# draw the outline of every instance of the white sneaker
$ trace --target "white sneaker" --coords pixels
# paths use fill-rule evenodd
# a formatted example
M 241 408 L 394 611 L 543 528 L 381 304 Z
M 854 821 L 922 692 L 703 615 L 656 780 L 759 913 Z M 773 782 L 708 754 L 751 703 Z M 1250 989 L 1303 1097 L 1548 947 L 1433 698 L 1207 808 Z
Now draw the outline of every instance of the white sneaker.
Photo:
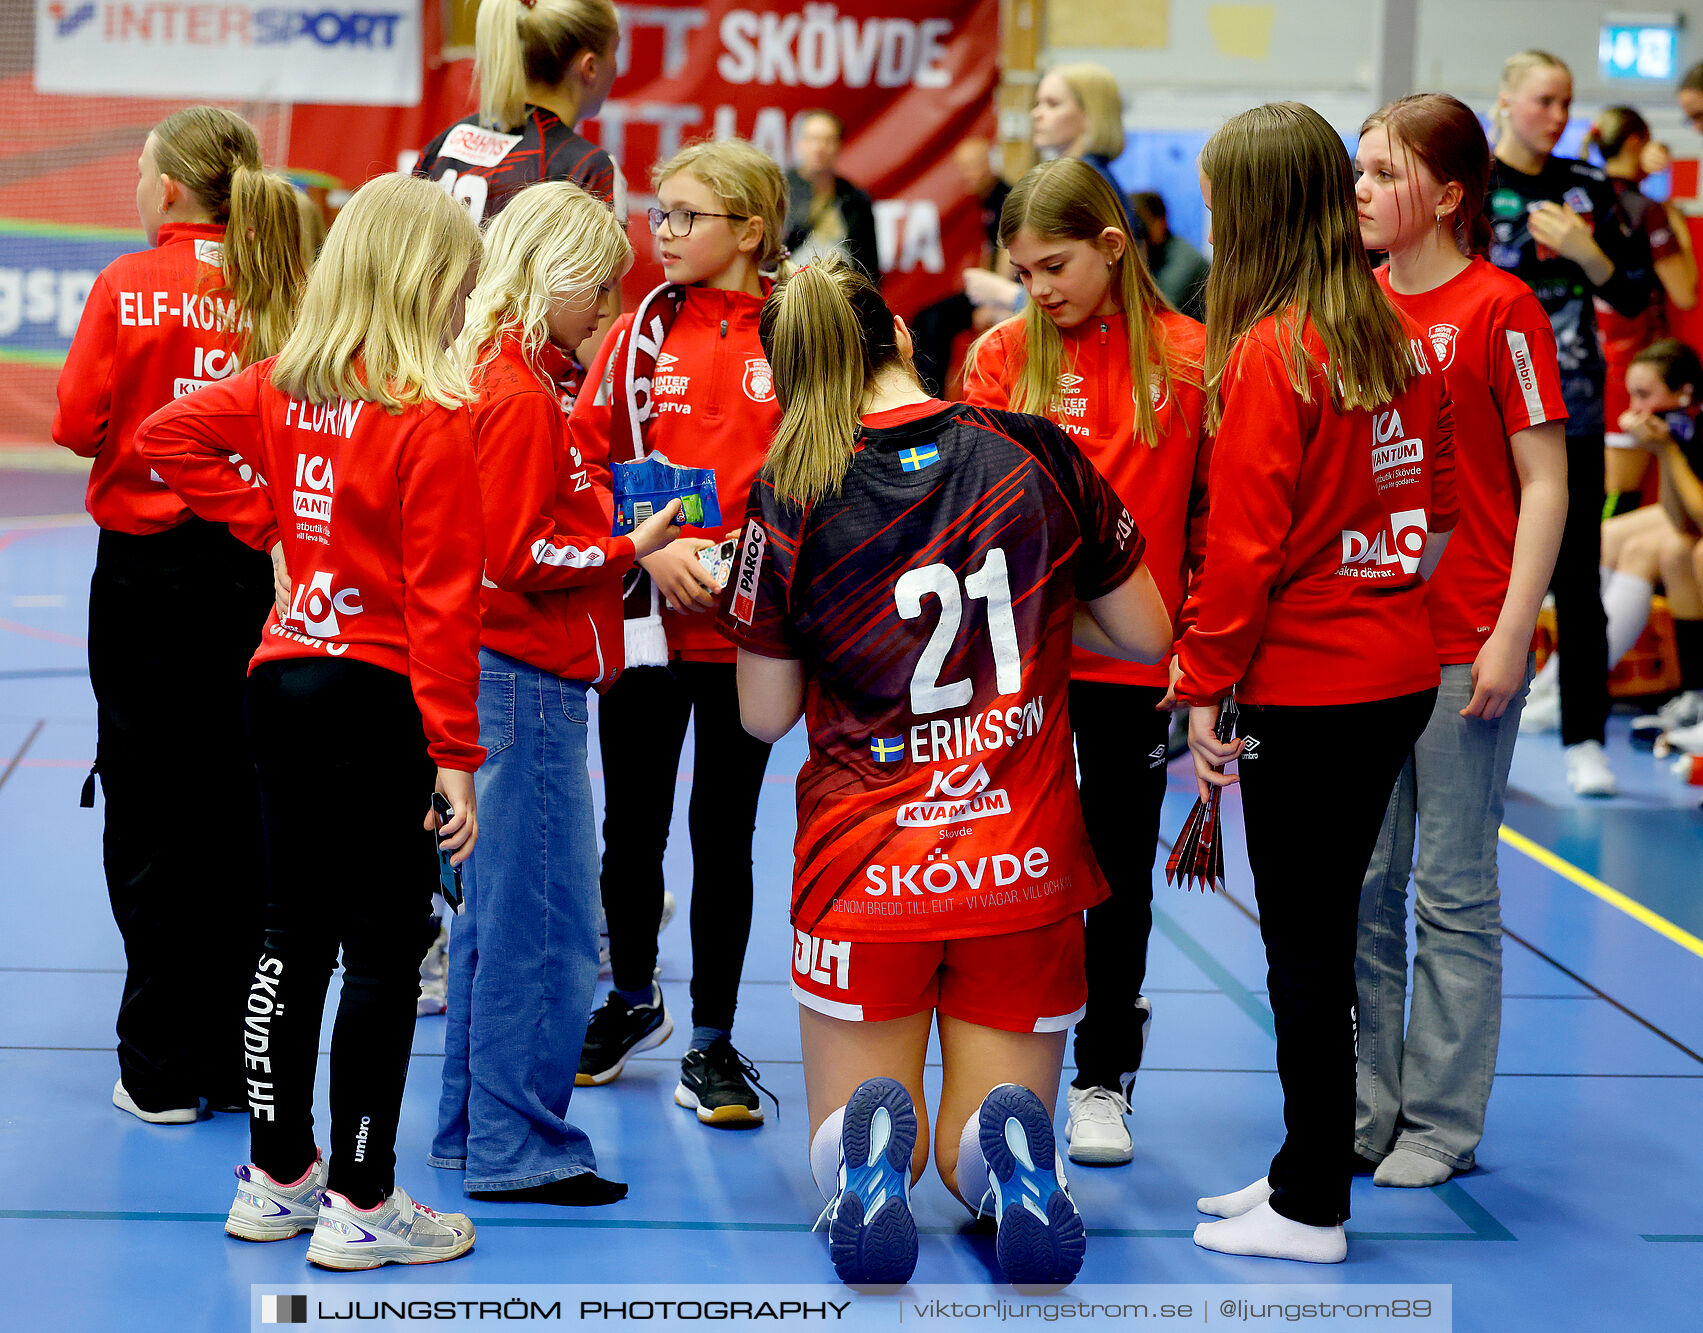
M 326 1166 L 322 1156 L 316 1154 L 315 1161 L 301 1179 L 291 1184 L 281 1184 L 253 1164 L 239 1166 L 234 1170 L 239 1184 L 225 1224 L 226 1234 L 249 1241 L 264 1242 L 286 1239 L 316 1226 L 326 1177 Z
M 1703 755 L 1703 722 L 1686 727 L 1668 731 L 1665 738 L 1668 744 L 1672 749 L 1688 755 Z
M 1560 727 L 1561 703 L 1559 688 L 1545 689 L 1534 686 L 1529 693 L 1523 707 L 1518 726 L 1520 734 L 1540 734 L 1557 731 Z
M 1695 727 L 1703 723 L 1703 691 L 1689 690 L 1677 695 L 1659 708 L 1653 716 L 1665 733 Z
M 441 1015 L 447 1012 L 447 952 L 450 927 L 446 918 L 420 966 L 420 990 L 417 1002 L 417 1016 Z
M 1126 1095 L 1109 1088 L 1095 1087 L 1080 1089 L 1070 1085 L 1067 1089 L 1068 1117 L 1066 1131 L 1068 1157 L 1075 1162 L 1109 1165 L 1127 1163 L 1133 1159 L 1133 1141 L 1124 1118 L 1131 1110 Z
M 1611 797 L 1617 794 L 1617 781 L 1608 764 L 1603 746 L 1597 741 L 1585 741 L 1565 748 L 1567 782 L 1574 794 L 1587 797 Z
M 155 1112 L 145 1111 L 133 1100 L 120 1079 L 113 1085 L 112 1104 L 146 1122 L 154 1124 L 181 1124 L 192 1123 L 199 1119 L 199 1105 L 182 1108 L 173 1108 Z
M 307 1253 L 308 1261 L 321 1267 L 342 1271 L 374 1269 L 388 1263 L 414 1264 L 442 1262 L 461 1257 L 473 1247 L 475 1235 L 471 1220 L 462 1214 L 439 1213 L 415 1201 L 398 1185 L 383 1203 L 370 1210 L 356 1208 L 344 1195 L 327 1190 L 323 1193 L 318 1219 Z

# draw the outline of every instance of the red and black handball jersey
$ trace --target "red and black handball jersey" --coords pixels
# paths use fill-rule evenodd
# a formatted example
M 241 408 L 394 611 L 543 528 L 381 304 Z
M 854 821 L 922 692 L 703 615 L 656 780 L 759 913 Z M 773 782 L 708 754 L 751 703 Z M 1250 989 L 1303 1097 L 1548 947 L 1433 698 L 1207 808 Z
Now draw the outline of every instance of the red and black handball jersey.
M 754 483 L 736 564 L 717 619 L 724 633 L 748 652 L 802 661 L 810 755 L 799 776 L 792 920 L 798 929 L 834 939 L 942 939 L 1004 934 L 1047 924 L 1104 899 L 1107 889 L 1083 831 L 1067 705 L 1075 605 L 1118 588 L 1140 565 L 1146 543 L 1115 493 L 1059 428 L 1041 418 L 932 401 L 867 418 L 840 493 L 803 510 L 781 499 L 766 476 Z
M 626 222 L 625 184 L 611 156 L 562 121 L 554 112 L 528 104 L 524 120 L 511 132 L 487 129 L 471 116 L 448 128 L 424 149 L 414 174 L 438 181 L 452 196 L 467 206 L 476 223 L 495 216 L 521 188 L 541 180 L 565 180 L 579 185 L 612 206 L 618 218 Z

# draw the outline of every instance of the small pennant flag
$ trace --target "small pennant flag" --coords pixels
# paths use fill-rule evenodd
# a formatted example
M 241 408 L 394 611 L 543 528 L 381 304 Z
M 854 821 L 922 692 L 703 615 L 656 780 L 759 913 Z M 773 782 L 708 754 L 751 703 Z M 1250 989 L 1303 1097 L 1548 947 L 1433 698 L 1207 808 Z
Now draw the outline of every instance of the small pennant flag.
M 917 448 L 912 448 L 901 451 L 899 457 L 903 471 L 912 472 L 923 470 L 939 462 L 938 450 L 933 444 Z
M 303 1294 L 268 1294 L 262 1296 L 262 1309 L 261 1322 L 271 1324 L 307 1324 L 307 1296 Z
M 872 756 L 879 763 L 896 763 L 903 757 L 904 747 L 902 739 L 897 737 L 871 737 L 870 748 Z

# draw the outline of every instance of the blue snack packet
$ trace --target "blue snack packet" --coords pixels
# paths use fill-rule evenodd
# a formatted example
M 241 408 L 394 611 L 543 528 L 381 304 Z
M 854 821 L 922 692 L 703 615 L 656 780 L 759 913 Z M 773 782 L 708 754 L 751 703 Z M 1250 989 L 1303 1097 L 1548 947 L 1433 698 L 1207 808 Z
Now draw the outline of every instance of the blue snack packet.
M 654 453 L 641 460 L 613 464 L 614 535 L 624 535 L 675 499 L 682 501 L 679 523 L 688 526 L 719 528 L 722 524 L 713 469 L 676 466 L 660 453 Z

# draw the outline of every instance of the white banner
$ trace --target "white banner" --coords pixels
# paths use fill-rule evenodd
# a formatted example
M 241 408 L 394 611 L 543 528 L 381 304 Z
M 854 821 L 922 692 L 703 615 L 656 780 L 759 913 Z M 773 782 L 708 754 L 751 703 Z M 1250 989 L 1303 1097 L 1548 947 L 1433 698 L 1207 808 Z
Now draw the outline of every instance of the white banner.
M 421 0 L 135 0 L 36 0 L 36 86 L 37 92 L 339 104 L 412 105 L 421 100 Z

